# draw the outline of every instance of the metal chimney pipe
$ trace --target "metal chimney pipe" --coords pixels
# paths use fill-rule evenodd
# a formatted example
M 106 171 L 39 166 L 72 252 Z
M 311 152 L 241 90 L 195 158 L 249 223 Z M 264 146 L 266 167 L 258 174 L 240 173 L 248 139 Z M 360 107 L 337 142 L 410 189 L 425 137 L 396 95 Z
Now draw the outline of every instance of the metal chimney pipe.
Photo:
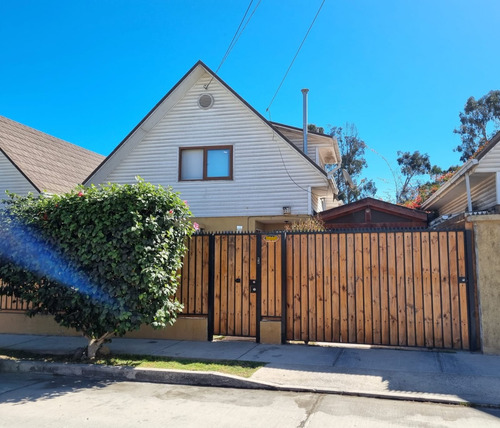
M 308 129 L 307 131 L 308 121 L 308 95 L 309 89 L 302 89 L 301 91 L 303 95 L 303 151 L 307 156 L 307 141 L 308 137 L 307 135 Z

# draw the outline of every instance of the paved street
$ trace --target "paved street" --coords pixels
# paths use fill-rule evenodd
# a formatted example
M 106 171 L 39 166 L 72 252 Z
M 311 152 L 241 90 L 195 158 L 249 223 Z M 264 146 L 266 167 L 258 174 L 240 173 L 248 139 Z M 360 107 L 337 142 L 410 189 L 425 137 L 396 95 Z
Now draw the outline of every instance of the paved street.
M 332 426 L 351 427 L 469 427 L 473 426 L 490 427 L 500 427 L 500 409 L 476 409 L 467 407 L 322 394 L 211 388 L 143 383 L 102 381 L 47 375 L 34 374 L 0 373 L 0 427 L 96 427 L 131 427 L 144 426 L 153 427 L 166 426 L 187 428 L 192 427 L 323 427 Z

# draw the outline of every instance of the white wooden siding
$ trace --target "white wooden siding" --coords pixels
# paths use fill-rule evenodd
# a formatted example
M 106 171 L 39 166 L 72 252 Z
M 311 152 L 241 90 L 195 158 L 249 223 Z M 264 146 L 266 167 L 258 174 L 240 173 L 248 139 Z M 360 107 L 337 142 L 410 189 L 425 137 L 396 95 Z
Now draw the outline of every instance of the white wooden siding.
M 327 136 L 319 136 L 315 134 L 308 134 L 307 153 L 310 159 L 316 162 L 318 149 L 321 148 L 327 148 L 331 149 L 333 146 L 333 141 L 331 137 Z M 303 147 L 303 132 L 301 131 L 275 125 L 278 130 L 295 145 L 298 149 L 302 151 Z
M 30 192 L 34 193 L 38 193 L 34 187 L 9 160 L 4 154 L 0 152 L 0 201 L 8 198 L 5 192 L 6 190 L 21 195 L 25 195 Z
M 486 210 L 496 205 L 496 178 L 495 174 L 488 175 L 484 175 L 484 180 L 471 187 L 471 196 L 473 208 L 475 210 Z M 455 214 L 468 211 L 467 202 L 467 196 L 464 182 L 463 181 L 458 185 L 463 187 L 463 193 L 457 198 L 442 207 L 439 211 L 440 215 Z
M 131 183 L 137 175 L 155 184 L 170 185 L 188 202 L 194 215 L 198 217 L 217 216 L 242 216 L 281 215 L 283 206 L 291 206 L 292 214 L 307 214 L 309 193 L 308 187 L 327 187 L 327 178 L 278 135 L 236 97 L 214 79 L 210 84 L 208 92 L 214 96 L 214 105 L 210 110 L 199 109 L 197 102 L 199 95 L 205 92 L 204 86 L 210 81 L 210 76 L 206 73 L 167 114 L 143 138 L 139 143 L 102 182 Z M 178 181 L 179 147 L 229 145 L 233 145 L 233 180 L 184 182 Z
M 476 169 L 476 172 L 480 173 L 495 172 L 500 171 L 500 143 L 497 143 L 484 157 L 480 159 L 479 164 Z

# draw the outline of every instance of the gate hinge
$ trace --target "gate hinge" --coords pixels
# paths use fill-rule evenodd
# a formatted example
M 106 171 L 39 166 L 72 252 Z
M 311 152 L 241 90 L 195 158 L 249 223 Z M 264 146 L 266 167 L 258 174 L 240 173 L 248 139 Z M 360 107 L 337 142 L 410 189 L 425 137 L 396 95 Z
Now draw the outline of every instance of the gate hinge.
M 459 278 L 459 283 L 467 283 L 467 278 L 462 276 L 460 277 Z

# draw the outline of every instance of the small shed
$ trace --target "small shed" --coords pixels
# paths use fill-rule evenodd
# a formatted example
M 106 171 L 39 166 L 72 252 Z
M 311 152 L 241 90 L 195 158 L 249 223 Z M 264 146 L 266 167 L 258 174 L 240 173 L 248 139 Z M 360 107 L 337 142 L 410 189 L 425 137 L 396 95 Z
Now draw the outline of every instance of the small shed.
M 317 215 L 324 223 L 327 229 L 371 228 L 423 228 L 427 227 L 428 221 L 428 215 L 426 212 L 405 207 L 368 197 L 358 201 L 330 209 Z

